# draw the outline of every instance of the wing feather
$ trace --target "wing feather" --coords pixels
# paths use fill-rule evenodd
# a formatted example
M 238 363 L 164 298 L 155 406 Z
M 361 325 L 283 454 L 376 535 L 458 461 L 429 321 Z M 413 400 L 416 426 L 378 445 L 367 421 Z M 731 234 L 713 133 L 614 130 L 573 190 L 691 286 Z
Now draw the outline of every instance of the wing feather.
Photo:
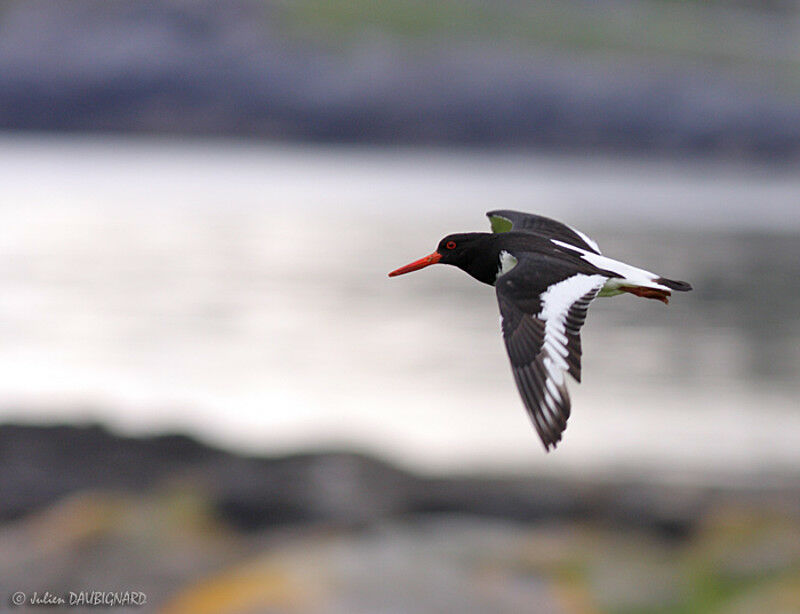
M 526 267 L 524 263 L 499 279 L 496 288 L 502 319 L 502 331 L 515 382 L 533 424 L 547 450 L 555 447 L 561 438 L 571 411 L 571 405 L 566 384 L 565 372 L 580 382 L 581 370 L 581 348 L 579 332 L 585 320 L 589 303 L 594 299 L 607 278 L 602 275 L 574 274 L 536 288 L 521 282 Z
M 486 214 L 490 221 L 493 232 L 498 233 L 513 231 L 522 232 L 529 232 L 550 239 L 556 239 L 583 249 L 589 250 L 599 255 L 601 252 L 596 242 L 580 231 L 565 224 L 544 216 L 509 210 L 494 210 Z

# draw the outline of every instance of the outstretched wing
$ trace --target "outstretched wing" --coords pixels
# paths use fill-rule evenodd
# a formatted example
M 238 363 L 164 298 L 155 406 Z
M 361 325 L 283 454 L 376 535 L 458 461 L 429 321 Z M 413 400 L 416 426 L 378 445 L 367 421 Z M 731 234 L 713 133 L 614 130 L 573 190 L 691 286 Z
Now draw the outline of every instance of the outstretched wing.
M 580 273 L 574 274 L 554 273 L 557 277 L 547 280 L 540 275 L 532 276 L 532 262 L 521 264 L 497 280 L 496 290 L 502 321 L 502 332 L 517 387 L 531 419 L 546 449 L 555 448 L 566 426 L 571 406 L 566 384 L 565 372 L 580 382 L 581 368 L 581 346 L 579 332 L 585 320 L 588 306 L 608 279 L 603 275 Z
M 493 233 L 499 233 L 512 231 L 533 233 L 551 239 L 557 239 L 574 246 L 591 251 L 597 254 L 601 253 L 597 243 L 582 232 L 567 225 L 547 217 L 509 210 L 497 210 L 486 213 L 490 221 Z

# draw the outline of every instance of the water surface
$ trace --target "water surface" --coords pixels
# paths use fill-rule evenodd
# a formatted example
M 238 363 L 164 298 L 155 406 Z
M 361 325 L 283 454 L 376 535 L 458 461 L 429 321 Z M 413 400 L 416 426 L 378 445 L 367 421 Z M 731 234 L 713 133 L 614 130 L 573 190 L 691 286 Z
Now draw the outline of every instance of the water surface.
M 279 453 L 302 447 L 357 447 L 422 470 L 648 471 L 677 479 L 699 472 L 708 479 L 735 479 L 796 470 L 800 462 L 799 368 L 800 364 L 800 216 L 797 212 L 800 177 L 794 170 L 665 161 L 617 160 L 464 152 L 270 146 L 214 141 L 191 142 L 12 138 L 0 138 L 0 212 L 0 420 L 103 420 L 127 431 L 185 430 L 220 444 L 261 453 Z M 386 272 L 430 252 L 444 233 L 486 229 L 485 210 L 500 207 L 536 211 L 566 220 L 596 238 L 607 255 L 692 283 L 696 291 L 675 297 L 669 306 L 628 296 L 596 301 L 584 330 L 584 383 L 571 386 L 574 411 L 560 450 L 545 456 L 517 396 L 499 335 L 494 291 L 445 266 L 390 280 Z

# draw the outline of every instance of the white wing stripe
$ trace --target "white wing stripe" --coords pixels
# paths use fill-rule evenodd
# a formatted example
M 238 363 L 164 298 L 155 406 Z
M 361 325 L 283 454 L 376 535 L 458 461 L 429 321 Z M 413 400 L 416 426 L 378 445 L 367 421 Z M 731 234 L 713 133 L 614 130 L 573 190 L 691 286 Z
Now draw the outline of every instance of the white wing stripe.
M 545 383 L 548 390 L 553 396 L 555 398 L 560 399 L 561 396 L 557 388 L 552 379 L 548 378 Z
M 558 321 L 559 327 L 551 326 L 550 332 L 553 338 L 551 341 L 556 341 L 562 344 L 567 344 L 567 339 L 564 330 L 564 318 L 559 316 Z M 566 354 L 563 355 L 566 356 Z
M 569 354 L 566 327 L 566 320 L 571 307 L 584 296 L 601 288 L 606 281 L 606 277 L 602 275 L 593 275 L 577 274 L 551 286 L 541 296 L 542 310 L 536 317 L 544 322 L 543 358 L 542 363 L 545 368 L 545 385 L 544 396 L 547 407 L 556 412 L 556 399 L 561 400 L 560 387 L 564 385 L 564 374 L 568 367 L 566 359 Z
M 553 239 L 552 242 L 557 245 L 578 252 L 582 258 L 591 264 L 601 269 L 614 272 L 621 279 L 632 284 L 657 289 L 669 290 L 669 288 L 654 282 L 659 276 L 651 272 L 606 257 L 569 244 L 565 242 Z
M 569 228 L 579 236 L 584 242 L 595 250 L 599 255 L 601 252 L 599 245 L 595 241 L 579 230 L 575 228 L 570 226 Z
M 568 356 L 569 352 L 566 346 L 567 342 L 567 338 L 562 338 L 558 340 L 562 343 L 558 344 L 549 343 L 548 348 L 554 351 L 561 356 L 565 358 Z M 559 358 L 553 357 L 557 360 Z
M 549 347 L 544 347 L 547 354 L 544 359 L 543 363 L 547 371 L 549 376 L 556 380 L 560 385 L 563 381 L 563 373 L 562 371 L 568 368 L 567 362 L 557 355 L 554 357 L 551 352 Z

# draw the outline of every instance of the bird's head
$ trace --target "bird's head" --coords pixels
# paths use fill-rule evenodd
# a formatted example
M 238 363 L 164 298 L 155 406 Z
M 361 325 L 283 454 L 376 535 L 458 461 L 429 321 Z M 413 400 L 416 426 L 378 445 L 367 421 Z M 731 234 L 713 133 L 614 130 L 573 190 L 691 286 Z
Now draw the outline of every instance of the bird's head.
M 403 267 L 397 269 L 389 273 L 390 278 L 421 269 L 436 263 L 449 264 L 456 266 L 479 279 L 485 281 L 476 273 L 484 268 L 481 262 L 491 257 L 487 249 L 487 245 L 493 235 L 489 233 L 462 233 L 445 236 L 439 243 L 436 251 Z M 497 265 L 492 265 L 495 269 Z

